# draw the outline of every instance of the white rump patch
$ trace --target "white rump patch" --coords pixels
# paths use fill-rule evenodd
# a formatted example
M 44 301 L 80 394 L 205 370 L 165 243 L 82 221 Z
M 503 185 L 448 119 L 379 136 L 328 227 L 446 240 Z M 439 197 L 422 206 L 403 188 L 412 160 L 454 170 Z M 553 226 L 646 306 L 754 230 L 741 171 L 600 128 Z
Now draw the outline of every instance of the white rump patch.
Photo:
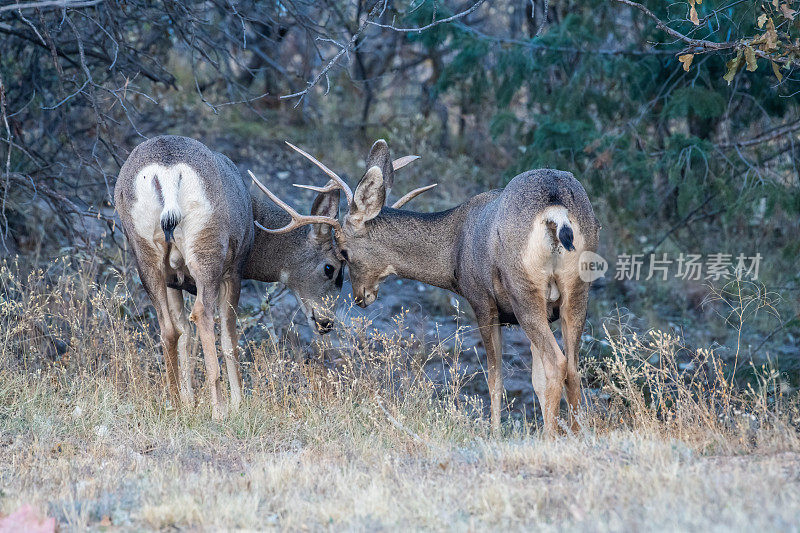
M 179 211 L 182 219 L 174 231 L 174 240 L 177 254 L 170 254 L 170 263 L 181 264 L 181 258 L 188 260 L 192 240 L 206 225 L 213 212 L 211 203 L 205 196 L 201 177 L 185 162 L 169 167 L 158 164 L 149 164 L 137 173 L 135 183 L 135 198 L 131 213 L 135 231 L 142 238 L 150 242 L 157 248 L 164 246 L 164 234 L 160 223 L 162 212 Z M 161 190 L 160 196 L 155 181 L 156 176 Z
M 548 221 L 555 223 L 557 226 L 557 232 L 564 226 L 572 226 L 568 217 L 568 211 L 564 206 L 554 205 L 545 209 L 541 216 L 544 223 Z
M 534 219 L 522 257 L 523 264 L 528 276 L 535 285 L 541 288 L 542 293 L 548 302 L 556 302 L 561 296 L 561 292 L 556 282 L 557 277 L 562 282 L 566 282 L 574 276 L 578 277 L 578 259 L 584 245 L 583 237 L 578 226 L 569 219 L 567 209 L 563 206 L 556 205 L 548 207 L 538 216 Z M 548 223 L 554 223 L 557 227 L 556 233 L 565 225 L 573 229 L 575 251 L 566 251 L 561 243 L 548 227 Z

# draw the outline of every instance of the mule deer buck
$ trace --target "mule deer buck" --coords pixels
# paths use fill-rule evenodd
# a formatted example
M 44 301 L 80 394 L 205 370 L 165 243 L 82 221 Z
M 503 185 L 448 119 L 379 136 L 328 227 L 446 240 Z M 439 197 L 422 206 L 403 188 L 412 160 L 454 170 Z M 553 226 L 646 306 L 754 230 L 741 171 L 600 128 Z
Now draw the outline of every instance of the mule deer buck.
M 194 405 L 191 367 L 188 348 L 189 319 L 196 323 L 202 346 L 213 419 L 222 418 L 226 411 L 216 347 L 214 312 L 219 303 L 221 344 L 231 390 L 231 407 L 237 410 L 243 395 L 238 359 L 236 316 L 242 278 L 284 283 L 294 292 L 309 321 L 315 323 L 320 334 L 329 331 L 332 325 L 323 298 L 336 296 L 342 285 L 343 267 L 332 240 L 329 225 L 316 223 L 316 217 L 337 217 L 340 191 L 333 189 L 320 193 L 312 206 L 313 216 L 300 219 L 311 228 L 294 227 L 283 234 L 261 231 L 254 233 L 254 224 L 259 227 L 285 223 L 288 218 L 284 211 L 262 197 L 251 197 L 247 184 L 230 159 L 195 140 L 177 136 L 161 136 L 145 141 L 134 149 L 122 167 L 115 188 L 115 201 L 125 234 L 133 251 L 142 282 L 156 310 L 173 405 Z M 183 291 L 195 293 L 197 297 L 187 321 Z M 261 189 L 266 188 L 253 178 Z
M 364 308 L 376 300 L 379 282 L 391 274 L 444 288 L 464 297 L 474 310 L 487 354 L 492 428 L 498 430 L 503 389 L 501 324 L 520 324 L 530 341 L 532 356 L 532 384 L 541 406 L 547 432 L 556 432 L 560 400 L 564 388 L 573 420 L 580 401 L 580 378 L 577 365 L 581 336 L 585 323 L 589 284 L 579 276 L 579 258 L 584 251 L 596 251 L 600 226 L 584 189 L 569 172 L 548 169 L 532 170 L 516 176 L 503 190 L 486 191 L 445 212 L 419 213 L 399 209 L 406 200 L 433 186 L 424 187 L 413 191 L 390 207 L 383 206 L 387 195 L 386 169 L 391 169 L 389 148 L 383 139 L 374 144 L 367 159 L 367 170 L 354 191 L 320 162 L 301 152 L 328 173 L 347 196 L 348 208 L 343 224 L 332 220 L 337 247 L 349 267 L 355 301 Z M 548 325 L 560 315 L 564 349 L 563 353 Z

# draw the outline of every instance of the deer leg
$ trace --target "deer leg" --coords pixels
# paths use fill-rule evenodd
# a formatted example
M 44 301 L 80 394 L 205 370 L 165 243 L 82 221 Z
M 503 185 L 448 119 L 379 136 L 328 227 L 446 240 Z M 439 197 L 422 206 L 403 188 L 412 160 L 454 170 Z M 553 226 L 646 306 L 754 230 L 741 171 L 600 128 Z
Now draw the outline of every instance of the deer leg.
M 166 292 L 171 319 L 177 330 L 177 348 L 179 383 L 180 399 L 184 406 L 190 407 L 194 406 L 194 392 L 192 383 L 193 369 L 193 365 L 190 357 L 188 344 L 190 336 L 190 327 L 186 313 L 182 291 L 170 288 L 168 288 Z
M 496 314 L 486 313 L 488 314 L 478 314 L 478 322 L 481 335 L 487 355 L 488 384 L 490 396 L 490 418 L 492 430 L 495 434 L 499 433 L 503 391 L 502 358 L 502 334 L 500 329 L 499 320 Z
M 577 413 L 580 406 L 580 393 L 581 379 L 578 369 L 578 359 L 583 329 L 585 324 L 589 285 L 581 281 L 576 281 L 575 285 L 568 290 L 562 292 L 564 299 L 561 310 L 561 327 L 565 354 L 567 358 L 566 395 L 569 406 L 571 421 L 573 433 L 579 429 L 576 418 Z
M 180 397 L 178 381 L 178 360 L 177 355 L 178 333 L 171 319 L 165 302 L 159 303 L 156 307 L 161 336 L 163 357 L 164 357 L 167 374 L 167 380 L 172 404 L 176 409 L 180 407 Z
M 546 376 L 544 365 L 544 355 L 540 349 L 532 342 L 531 342 L 530 346 L 532 358 L 531 362 L 532 372 L 532 383 L 536 397 L 544 419 L 545 411 Z
M 140 266 L 139 271 L 142 282 L 156 311 L 160 332 L 162 351 L 167 373 L 167 379 L 172 405 L 177 409 L 180 405 L 180 397 L 178 383 L 178 362 L 177 355 L 178 333 L 169 311 L 165 272 L 159 268 L 144 268 Z M 159 264 L 159 256 L 154 250 L 154 259 L 148 262 L 146 261 L 136 262 L 140 265 Z
M 565 383 L 567 371 L 567 359 L 558 344 L 548 325 L 546 301 L 543 295 L 531 294 L 536 292 L 530 289 L 524 292 L 515 290 L 515 294 L 528 294 L 532 296 L 524 305 L 520 305 L 518 301 L 512 303 L 515 314 L 532 345 L 532 382 L 543 412 L 544 424 L 545 431 L 552 435 L 556 433 L 557 427 L 556 420 L 558 416 L 561 396 Z
M 216 337 L 214 329 L 214 309 L 219 291 L 218 287 L 213 283 L 202 283 L 196 277 L 198 293 L 190 318 L 197 326 L 202 346 L 206 372 L 206 379 L 205 383 L 210 395 L 212 410 L 212 419 L 221 420 L 225 415 L 225 403 L 216 348 Z
M 220 297 L 221 334 L 221 345 L 231 390 L 231 409 L 237 411 L 241 403 L 242 395 L 242 381 L 238 358 L 238 338 L 236 326 L 238 304 L 240 293 L 241 283 L 239 279 L 223 282 Z

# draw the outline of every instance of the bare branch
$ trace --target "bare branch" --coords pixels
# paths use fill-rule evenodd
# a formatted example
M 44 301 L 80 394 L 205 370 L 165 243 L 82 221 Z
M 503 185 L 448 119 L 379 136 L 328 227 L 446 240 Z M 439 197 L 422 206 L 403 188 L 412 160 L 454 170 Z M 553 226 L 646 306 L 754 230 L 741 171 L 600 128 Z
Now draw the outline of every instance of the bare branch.
M 16 11 L 24 9 L 29 9 L 50 7 L 65 8 L 75 8 L 88 7 L 100 4 L 103 0 L 50 0 L 46 1 L 19 3 L 0 7 L 0 12 L 11 11 Z
M 716 42 L 702 39 L 695 39 L 679 32 L 671 28 L 655 14 L 645 6 L 631 0 L 613 0 L 619 3 L 625 4 L 638 10 L 655 22 L 657 27 L 672 37 L 684 43 L 693 49 L 691 53 L 698 53 L 714 51 L 720 51 L 736 49 L 745 46 L 750 46 L 746 39 L 743 42 L 735 41 Z M 780 64 L 798 64 L 800 61 L 791 57 L 785 57 L 777 56 L 756 48 L 751 48 L 757 57 L 770 60 Z
M 747 147 L 756 145 L 770 141 L 796 131 L 800 129 L 800 119 L 792 122 L 773 128 L 753 138 L 749 139 L 730 142 L 717 145 L 720 148 Z
M 659 18 L 650 10 L 645 6 L 631 0 L 613 0 L 639 10 L 655 22 L 657 27 L 669 35 L 691 46 L 700 48 L 707 51 L 724 50 L 732 49 L 736 46 L 736 42 L 730 42 L 718 43 L 711 41 L 691 38 L 671 28 Z
M 442 24 L 452 22 L 467 16 L 477 10 L 486 0 L 479 0 L 466 10 L 446 18 L 437 20 L 431 23 L 421 27 L 411 28 L 399 28 L 392 25 L 381 24 L 374 22 L 369 22 L 369 24 L 382 28 L 392 30 L 397 32 L 418 33 Z
M 348 55 L 373 18 L 384 8 L 388 0 L 379 0 L 368 14 L 365 20 L 360 26 L 358 30 L 351 38 L 314 78 L 314 79 L 307 83 L 307 87 L 301 91 L 287 95 L 281 96 L 280 99 L 284 99 L 299 98 L 293 107 L 297 107 L 303 99 L 323 78 L 327 78 L 328 73 L 339 61 L 343 56 Z

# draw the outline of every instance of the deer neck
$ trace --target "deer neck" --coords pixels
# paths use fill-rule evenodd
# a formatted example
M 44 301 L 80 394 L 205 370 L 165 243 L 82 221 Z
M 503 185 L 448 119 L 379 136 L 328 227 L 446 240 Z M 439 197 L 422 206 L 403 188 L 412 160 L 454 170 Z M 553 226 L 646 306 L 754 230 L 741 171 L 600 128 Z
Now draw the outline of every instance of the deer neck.
M 411 279 L 450 290 L 455 290 L 455 249 L 462 223 L 457 208 L 442 212 L 422 213 L 386 208 L 373 220 L 369 230 L 377 242 L 383 243 L 381 247 L 389 270 L 402 278 Z
M 266 282 L 286 282 L 292 265 L 296 261 L 295 255 L 307 237 L 307 232 L 304 228 L 282 234 L 273 234 L 267 233 L 256 227 L 254 237 L 253 245 L 244 266 L 243 273 L 243 278 Z M 270 228 L 281 227 L 289 221 L 289 216 L 281 209 L 270 202 L 253 198 L 253 215 L 255 220 L 265 227 Z

